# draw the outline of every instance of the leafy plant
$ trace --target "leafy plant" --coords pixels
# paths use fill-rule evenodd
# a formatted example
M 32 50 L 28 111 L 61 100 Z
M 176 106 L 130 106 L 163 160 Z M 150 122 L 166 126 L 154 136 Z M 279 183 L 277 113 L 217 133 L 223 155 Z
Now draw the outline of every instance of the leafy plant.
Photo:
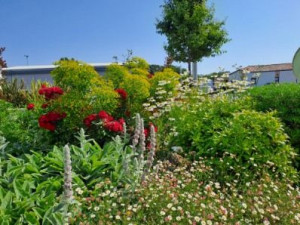
M 0 99 L 2 99 L 13 104 L 14 106 L 18 107 L 22 107 L 26 104 L 28 103 L 27 98 L 28 92 L 26 89 L 25 84 L 23 80 L 19 81 L 21 80 L 14 79 L 10 82 L 5 79 L 1 79 L 0 82 Z
M 166 123 L 171 131 L 168 139 L 170 146 L 181 146 L 185 151 L 190 152 L 195 151 L 198 157 L 214 158 L 210 163 L 215 167 L 220 174 L 216 175 L 223 180 L 234 178 L 237 172 L 243 180 L 254 179 L 250 176 L 244 178 L 242 171 L 247 170 L 255 171 L 261 169 L 264 164 L 269 163 L 274 164 L 274 169 L 269 173 L 288 174 L 292 175 L 294 172 L 290 164 L 295 153 L 288 143 L 287 135 L 285 134 L 281 122 L 271 113 L 262 113 L 249 110 L 251 106 L 249 98 L 232 99 L 225 96 L 212 99 L 208 98 L 197 104 L 186 104 L 179 107 L 174 107 L 166 119 L 173 118 Z
M 300 112 L 300 84 L 272 84 L 267 86 L 257 87 L 249 90 L 248 94 L 249 93 L 253 100 L 253 106 L 256 110 L 265 112 L 276 110 L 276 116 L 280 118 L 284 125 L 284 129 L 289 136 L 292 146 L 297 150 L 298 156 L 295 157 L 294 163 L 297 168 L 300 169 Z

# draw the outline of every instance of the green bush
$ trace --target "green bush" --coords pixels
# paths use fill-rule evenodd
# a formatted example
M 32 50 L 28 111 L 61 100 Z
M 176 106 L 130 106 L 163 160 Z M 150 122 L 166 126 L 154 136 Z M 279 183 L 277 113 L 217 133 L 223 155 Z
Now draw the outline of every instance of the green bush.
M 146 60 L 142 59 L 144 58 L 137 57 L 133 57 L 129 59 L 125 62 L 124 66 L 128 68 L 130 70 L 136 68 L 148 71 L 149 69 L 149 65 Z
M 175 107 L 171 110 L 170 115 L 165 119 L 172 120 L 164 123 L 169 125 L 172 132 L 169 138 L 171 146 L 181 146 L 187 152 L 195 151 L 198 156 L 207 158 L 220 173 L 216 175 L 221 179 L 231 179 L 233 172 L 238 173 L 243 176 L 243 171 L 259 171 L 265 164 L 269 163 L 274 164 L 274 169 L 282 174 L 293 171 L 290 166 L 290 162 L 293 154 L 293 149 L 289 146 L 287 137 L 279 120 L 274 117 L 273 113 L 263 113 L 250 110 L 251 104 L 251 99 L 247 98 L 237 99 L 232 99 L 228 97 L 218 97 L 214 99 L 208 98 L 197 104 L 190 105 L 186 104 Z M 166 133 L 168 131 L 161 131 Z M 251 178 L 244 178 L 247 180 Z
M 16 79 L 14 79 L 10 82 L 4 79 L 0 79 L 0 99 L 2 99 L 13 104 L 14 106 L 18 107 L 22 107 L 26 104 L 28 103 L 27 97 L 28 93 L 28 92 L 26 89 L 25 84 L 23 80 L 20 81 Z
M 122 88 L 127 92 L 128 96 L 128 108 L 132 114 L 137 113 L 141 110 L 142 110 L 142 103 L 148 98 L 150 94 L 149 91 L 150 87 L 150 83 L 145 78 L 138 76 L 129 74 L 125 77 L 124 82 L 119 86 Z
M 86 116 L 92 113 L 97 113 L 101 110 L 105 110 L 112 114 L 119 104 L 118 94 L 114 91 L 114 87 L 111 81 L 106 81 L 96 72 L 92 66 L 73 60 L 63 60 L 56 63 L 59 66 L 50 73 L 53 77 L 55 85 L 63 89 L 63 94 L 55 96 L 53 99 L 39 98 L 33 98 L 38 102 L 35 102 L 35 107 L 32 113 L 37 119 L 42 115 L 44 115 L 49 112 L 65 113 L 66 117 L 58 123 L 60 124 L 50 136 L 53 140 L 54 144 L 64 143 L 68 141 L 72 143 L 74 140 L 74 132 L 78 131 L 80 127 L 84 126 L 83 121 Z M 46 103 L 48 107 L 41 107 Z
M 63 186 L 64 158 L 62 149 L 54 146 L 53 150 L 46 154 L 32 151 L 30 154 L 26 154 L 17 158 L 8 154 L 0 154 L 0 224 L 47 224 L 55 225 L 62 224 L 63 213 L 62 209 L 63 197 Z M 108 178 L 112 181 L 114 185 L 134 185 L 136 179 L 133 173 L 137 171 L 133 160 L 129 161 L 129 158 L 132 154 L 132 150 L 122 141 L 120 137 L 116 137 L 113 141 L 108 143 L 102 149 L 94 140 L 87 140 L 82 129 L 78 138 L 81 146 L 71 146 L 72 172 L 73 186 L 74 190 L 81 188 L 84 190 L 93 190 L 98 183 Z M 125 162 L 128 162 L 126 172 L 124 168 Z M 2 153 L 2 144 L 0 141 L 0 149 Z M 3 149 L 4 153 L 7 149 Z
M 41 150 L 45 150 L 49 148 L 48 144 L 49 144 L 48 137 L 44 135 L 41 135 L 42 130 L 38 128 L 38 122 L 36 117 L 30 112 L 26 109 L 13 107 L 14 106 L 10 103 L 0 100 L 0 136 L 3 136 L 9 143 L 7 147 L 6 152 L 11 154 L 17 156 L 27 153 L 32 149 Z
M 298 155 L 295 160 L 295 164 L 298 169 L 300 169 L 300 112 L 300 84 L 273 84 L 265 86 L 254 88 L 248 91 L 250 95 L 254 101 L 254 109 L 259 111 L 266 112 L 273 110 L 276 110 L 276 116 L 279 117 L 284 124 L 285 131 L 290 137 L 291 144 L 297 151 Z
M 154 96 L 156 91 L 158 87 L 162 87 L 162 89 L 167 92 L 172 92 L 174 95 L 176 85 L 179 84 L 180 75 L 171 69 L 170 68 L 166 68 L 161 72 L 156 72 L 152 78 L 150 80 L 151 87 L 150 90 L 151 96 Z M 160 84 L 161 82 L 165 82 L 166 84 L 162 86 Z
M 120 85 L 124 80 L 126 75 L 130 74 L 129 73 L 128 69 L 126 67 L 116 64 L 112 64 L 108 66 L 105 72 L 104 77 L 105 79 L 113 82 L 114 88 L 118 88 Z

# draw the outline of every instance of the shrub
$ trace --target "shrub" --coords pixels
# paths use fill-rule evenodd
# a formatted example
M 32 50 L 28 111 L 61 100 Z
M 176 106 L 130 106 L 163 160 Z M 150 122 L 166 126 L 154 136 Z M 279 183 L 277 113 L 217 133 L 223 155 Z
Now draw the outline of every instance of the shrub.
M 154 75 L 150 80 L 151 88 L 150 90 L 151 96 L 154 96 L 156 91 L 159 86 L 159 85 L 161 82 L 165 82 L 167 84 L 163 86 L 163 90 L 167 92 L 172 92 L 174 95 L 176 85 L 179 84 L 180 75 L 169 68 L 165 68 L 162 72 L 156 72 Z
M 92 80 L 100 75 L 95 71 L 93 67 L 83 63 L 79 63 L 78 61 L 72 60 L 64 60 L 56 62 L 57 68 L 56 68 L 51 72 L 51 76 L 52 76 L 54 80 L 54 84 L 60 87 L 66 91 L 72 90 L 82 94 L 89 91 L 92 84 Z
M 134 68 L 136 68 L 148 71 L 149 69 L 149 65 L 146 60 L 143 59 L 139 57 L 133 57 L 129 59 L 125 62 L 124 66 L 128 68 L 130 70 Z
M 269 163 L 274 164 L 274 169 L 282 174 L 293 171 L 290 166 L 290 161 L 294 152 L 288 144 L 287 136 L 284 132 L 281 123 L 270 113 L 257 112 L 250 110 L 250 98 L 234 99 L 227 97 L 218 97 L 214 99 L 207 99 L 197 104 L 190 105 L 186 104 L 172 109 L 167 119 L 175 120 L 168 122 L 170 129 L 174 129 L 170 138 L 170 144 L 174 146 L 181 146 L 186 151 L 195 151 L 199 157 L 216 158 L 210 161 L 219 171 L 218 177 L 223 180 L 232 178 L 231 174 L 238 173 L 246 180 L 254 178 L 252 177 L 244 178 L 242 170 L 260 170 L 264 164 Z
M 105 72 L 104 77 L 105 79 L 110 81 L 113 82 L 114 88 L 116 88 L 120 87 L 120 85 L 124 80 L 126 75 L 130 74 L 129 73 L 128 69 L 123 66 L 116 64 L 112 64 L 108 66 Z
M 124 80 L 124 82 L 120 85 L 128 94 L 128 108 L 132 114 L 133 113 L 139 112 L 142 108 L 142 104 L 149 96 L 150 95 L 149 91 L 150 87 L 150 83 L 145 79 L 141 77 L 134 75 L 127 75 Z
M 295 161 L 295 164 L 298 169 L 300 169 L 300 113 L 300 84 L 272 84 L 266 86 L 258 87 L 254 88 L 249 91 L 250 96 L 252 97 L 254 101 L 253 105 L 255 110 L 266 112 L 272 110 L 276 110 L 276 116 L 278 116 L 285 125 L 285 130 L 289 136 L 291 141 L 292 146 L 298 151 L 298 155 Z
M 23 80 L 20 81 L 16 79 L 14 79 L 10 82 L 4 79 L 0 79 L 0 99 L 2 99 L 13 104 L 14 106 L 18 107 L 22 107 L 26 104 L 28 103 L 27 97 L 28 93 L 28 92 L 26 89 L 25 84 Z
M 79 130 L 79 128 L 83 126 L 83 121 L 86 116 L 101 110 L 106 110 L 111 113 L 118 107 L 119 102 L 118 95 L 115 91 L 111 81 L 107 81 L 100 77 L 93 67 L 78 62 L 73 60 L 64 60 L 57 63 L 58 67 L 52 72 L 55 84 L 60 86 L 49 87 L 43 84 L 38 91 L 40 95 L 44 96 L 44 99 L 34 98 L 39 102 L 35 102 L 36 106 L 32 113 L 36 115 L 39 119 L 39 126 L 51 131 L 54 143 L 73 141 L 73 133 Z M 65 115 L 58 120 L 46 120 L 42 119 L 50 113 L 52 115 L 56 114 Z

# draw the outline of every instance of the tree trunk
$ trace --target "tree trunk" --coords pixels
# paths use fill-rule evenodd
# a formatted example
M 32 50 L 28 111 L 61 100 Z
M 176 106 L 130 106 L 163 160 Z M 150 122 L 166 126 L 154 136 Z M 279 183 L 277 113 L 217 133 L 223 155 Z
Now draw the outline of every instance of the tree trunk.
M 191 74 L 191 63 L 192 62 L 188 61 L 188 72 L 190 76 Z
M 197 62 L 193 62 L 193 67 L 192 72 L 194 81 L 195 79 L 196 81 L 198 77 L 197 74 Z

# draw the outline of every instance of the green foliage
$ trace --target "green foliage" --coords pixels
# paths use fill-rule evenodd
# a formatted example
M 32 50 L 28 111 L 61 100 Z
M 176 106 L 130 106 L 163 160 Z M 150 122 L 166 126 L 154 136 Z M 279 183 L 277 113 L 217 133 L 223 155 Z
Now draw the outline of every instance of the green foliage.
M 49 145 L 48 137 L 41 134 L 39 127 L 38 129 L 37 119 L 29 112 L 25 109 L 16 108 L 10 103 L 0 100 L 0 135 L 6 138 L 9 143 L 5 151 L 15 156 L 18 156 L 22 154 L 27 153 L 33 148 L 37 150 L 45 150 L 49 148 L 48 143 Z
M 0 204 L 0 224 L 56 224 L 62 224 L 62 211 L 63 175 L 64 169 L 63 152 L 61 148 L 54 147 L 53 150 L 45 155 L 37 152 L 33 152 L 17 158 L 10 155 L 5 155 L 7 159 L 0 155 Z M 134 155 L 132 151 L 120 137 L 116 137 L 113 141 L 108 143 L 102 148 L 94 141 L 88 139 L 82 129 L 78 138 L 81 146 L 71 146 L 71 153 L 73 177 L 73 184 L 75 189 L 79 187 L 88 190 L 93 190 L 97 184 L 108 178 L 116 185 L 123 185 L 127 184 L 134 185 L 136 181 L 134 161 L 129 161 L 129 158 Z M 0 147 L 4 146 L 1 138 Z M 125 161 L 128 169 L 124 170 Z
M 105 72 L 104 78 L 107 80 L 112 81 L 114 85 L 114 88 L 118 88 L 120 85 L 124 80 L 126 75 L 130 74 L 129 73 L 128 69 L 123 66 L 116 64 L 112 64 L 108 66 Z
M 167 92 L 172 92 L 174 95 L 176 85 L 179 84 L 180 75 L 169 68 L 165 68 L 162 72 L 156 72 L 152 78 L 150 80 L 151 87 L 150 90 L 151 96 L 154 96 L 156 91 L 159 86 L 160 82 L 164 82 L 164 80 L 167 84 L 163 86 L 163 90 Z
M 64 90 L 64 94 L 57 99 L 51 101 L 51 103 L 45 111 L 57 111 L 66 113 L 67 117 L 63 120 L 61 128 L 56 130 L 56 137 L 63 142 L 68 140 L 71 141 L 74 131 L 78 130 L 83 125 L 83 121 L 86 116 L 101 110 L 105 110 L 111 113 L 116 109 L 119 103 L 118 100 L 118 94 L 114 91 L 114 87 L 111 81 L 107 81 L 100 77 L 93 67 L 74 60 L 62 60 L 56 63 L 59 66 L 51 73 L 53 77 L 55 84 L 62 88 Z M 36 111 L 36 113 L 41 113 L 40 111 Z M 43 101 L 38 104 L 42 105 Z
M 49 177 L 43 165 L 42 155 L 38 153 L 35 153 L 31 155 L 25 155 L 24 159 L 20 158 L 16 158 L 8 154 L 8 159 L 4 161 L 2 160 L 1 165 L 3 173 L 0 179 L 0 224 L 25 224 L 62 224 L 62 218 L 60 213 L 57 208 L 58 205 L 56 197 L 56 192 L 62 187 L 62 178 L 58 176 L 56 177 Z
M 142 109 L 142 104 L 149 96 L 150 85 L 149 81 L 142 77 L 130 74 L 125 77 L 124 82 L 121 84 L 121 88 L 125 89 L 128 94 L 128 104 L 129 108 L 131 111 L 131 113 L 135 113 Z
M 168 123 L 169 126 L 175 130 L 171 135 L 170 142 L 171 146 L 181 146 L 187 152 L 195 151 L 199 157 L 205 157 L 209 160 L 212 157 L 217 158 L 211 161 L 213 167 L 218 168 L 219 173 L 217 177 L 222 177 L 224 180 L 231 179 L 231 168 L 235 168 L 235 172 L 239 171 L 241 177 L 243 177 L 243 171 L 253 171 L 260 170 L 262 166 L 268 162 L 275 164 L 275 170 L 281 174 L 290 172 L 293 173 L 290 163 L 294 153 L 288 143 L 287 137 L 279 120 L 271 113 L 263 113 L 250 110 L 251 103 L 249 98 L 235 99 L 231 99 L 228 97 L 221 97 L 214 99 L 207 99 L 197 104 L 187 104 L 173 108 L 166 119 L 173 118 L 174 121 Z M 254 178 L 249 176 L 246 180 Z
M 273 84 L 265 86 L 256 87 L 248 91 L 250 95 L 253 98 L 254 102 L 253 104 L 255 109 L 259 111 L 267 112 L 271 110 L 276 110 L 276 116 L 279 117 L 285 126 L 285 130 L 289 136 L 292 145 L 297 151 L 298 155 L 295 160 L 295 166 L 300 169 L 300 114 L 300 84 Z
M 55 85 L 59 86 L 60 87 L 66 91 L 71 90 L 74 92 L 81 93 L 82 95 L 86 92 L 89 91 L 92 84 L 92 79 L 99 76 L 92 66 L 90 66 L 81 62 L 70 60 L 61 60 L 63 61 L 58 61 L 56 64 L 58 67 L 54 69 L 51 73 L 52 76 L 54 80 Z
M 136 57 L 132 57 L 128 59 L 124 64 L 124 66 L 128 68 L 129 70 L 134 69 L 140 69 L 148 71 L 149 67 L 149 65 L 146 60 L 142 59 L 144 58 Z
M 153 64 L 152 63 L 149 67 L 149 71 L 152 75 L 153 74 L 157 72 L 161 72 L 166 68 L 165 66 Z M 180 74 L 186 71 L 187 70 L 178 66 L 171 65 L 171 66 L 166 67 L 168 68 L 169 68 L 173 69 L 176 73 Z
M 11 102 L 14 106 L 21 107 L 28 103 L 27 98 L 28 92 L 25 87 L 24 81 L 22 80 L 20 81 L 16 79 L 14 79 L 10 82 L 4 79 L 0 80 L 0 99 L 2 99 L 8 102 Z
M 222 53 L 220 49 L 222 45 L 229 41 L 227 37 L 227 33 L 223 28 L 225 21 L 217 21 L 213 19 L 214 9 L 206 7 L 206 1 L 194 0 L 167 0 L 163 6 L 163 18 L 156 23 L 157 33 L 166 35 L 168 43 L 165 47 L 165 49 L 170 56 L 176 61 L 185 62 L 192 62 L 199 61 L 204 57 L 213 56 Z

